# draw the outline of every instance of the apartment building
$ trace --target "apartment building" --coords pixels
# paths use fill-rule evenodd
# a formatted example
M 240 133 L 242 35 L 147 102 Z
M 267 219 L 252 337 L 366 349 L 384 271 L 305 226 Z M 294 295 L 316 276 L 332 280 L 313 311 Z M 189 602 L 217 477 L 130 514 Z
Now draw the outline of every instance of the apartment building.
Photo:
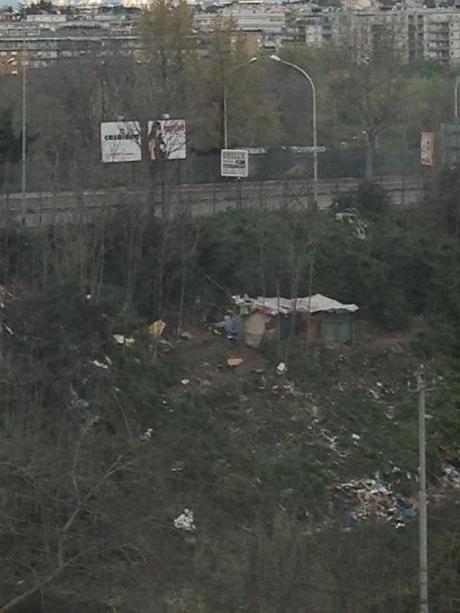
M 119 19 L 103 20 L 93 19 L 89 20 L 79 19 L 70 20 L 62 15 L 33 15 L 24 20 L 0 22 L 0 74 L 16 75 L 23 62 L 23 55 L 26 54 L 29 68 L 40 68 L 62 59 L 70 59 L 90 55 L 102 57 L 118 54 L 136 54 L 140 46 L 139 38 L 133 34 L 132 24 Z
M 383 45 L 391 45 L 406 63 L 421 59 L 438 61 L 449 67 L 460 66 L 460 9 L 415 9 L 382 11 L 314 10 L 305 5 L 268 5 L 256 0 L 240 0 L 239 3 L 214 7 L 212 11 L 196 10 L 194 18 L 196 28 L 202 33 L 200 52 L 203 57 L 208 55 L 207 39 L 221 17 L 232 19 L 238 32 L 243 33 L 247 42 L 248 51 L 253 55 L 260 47 L 276 51 L 285 44 L 302 43 L 313 46 L 337 44 L 350 46 L 358 56 L 367 57 L 381 50 Z M 142 44 L 135 34 L 135 15 L 88 13 L 84 12 L 74 16 L 62 15 L 30 15 L 25 19 L 0 21 L 0 74 L 17 74 L 21 54 L 26 49 L 30 67 L 42 67 L 60 59 L 80 57 L 90 54 L 102 57 L 113 54 L 137 55 Z
M 372 54 L 381 47 L 381 43 L 391 44 L 405 62 L 421 59 L 438 61 L 445 65 L 453 67 L 460 65 L 460 12 L 453 9 L 425 9 L 423 10 L 374 11 L 338 11 L 314 13 L 303 17 L 301 26 L 303 30 L 306 44 L 316 46 L 331 44 L 349 45 L 360 55 L 364 56 Z

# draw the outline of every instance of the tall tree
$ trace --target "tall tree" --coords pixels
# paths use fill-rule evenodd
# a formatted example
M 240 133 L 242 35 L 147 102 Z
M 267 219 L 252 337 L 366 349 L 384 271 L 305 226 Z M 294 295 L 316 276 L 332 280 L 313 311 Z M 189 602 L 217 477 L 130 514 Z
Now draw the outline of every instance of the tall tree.
M 0 188 L 5 180 L 5 167 L 8 162 L 15 162 L 19 161 L 21 148 L 21 135 L 17 135 L 14 129 L 13 122 L 13 113 L 12 109 L 7 109 L 0 113 Z
M 348 129 L 360 131 L 365 140 L 366 146 L 366 177 L 372 177 L 374 170 L 374 158 L 378 140 L 389 126 L 393 124 L 400 113 L 403 92 L 404 74 L 397 55 L 390 46 L 381 41 L 379 52 L 375 52 L 371 57 L 357 57 L 346 48 L 337 49 L 337 56 L 338 62 L 335 70 L 331 71 L 329 87 L 331 94 L 336 98 L 339 119 Z
M 160 98 L 162 104 L 166 106 L 170 105 L 173 94 L 177 95 L 178 99 L 183 100 L 187 97 L 188 87 L 193 81 L 195 66 L 197 39 L 193 26 L 193 14 L 189 6 L 183 1 L 176 3 L 171 0 L 154 0 L 150 6 L 144 10 L 138 26 L 138 30 L 143 46 L 143 56 L 149 65 L 157 98 Z

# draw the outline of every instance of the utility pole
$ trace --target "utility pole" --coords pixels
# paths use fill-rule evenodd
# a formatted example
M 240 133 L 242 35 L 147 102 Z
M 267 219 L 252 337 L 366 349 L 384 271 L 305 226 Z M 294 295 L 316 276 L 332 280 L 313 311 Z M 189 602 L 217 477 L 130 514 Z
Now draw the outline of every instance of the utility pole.
M 23 40 L 22 61 L 22 153 L 21 160 L 22 158 L 21 171 L 21 218 L 22 224 L 25 224 L 26 206 L 26 192 L 27 170 L 27 67 L 26 46 L 25 39 Z
M 426 485 L 426 439 L 425 416 L 425 395 L 426 389 L 424 375 L 422 366 L 418 375 L 417 388 L 419 395 L 418 407 L 419 429 L 419 576 L 420 598 L 420 613 L 429 613 L 428 598 L 428 562 L 427 539 L 427 508 Z

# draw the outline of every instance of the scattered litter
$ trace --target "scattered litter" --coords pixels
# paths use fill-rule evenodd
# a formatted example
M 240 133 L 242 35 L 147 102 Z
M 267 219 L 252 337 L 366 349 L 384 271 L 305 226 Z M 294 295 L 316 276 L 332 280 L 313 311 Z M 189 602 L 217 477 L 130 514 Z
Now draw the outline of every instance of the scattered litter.
M 158 344 L 162 352 L 167 353 L 168 353 L 173 350 L 174 350 L 174 345 L 170 342 L 162 338 L 158 338 Z
M 243 360 L 242 358 L 228 358 L 227 361 L 227 366 L 231 368 L 235 368 L 240 366 L 242 364 Z
M 404 507 L 400 509 L 400 518 L 405 519 L 415 519 L 417 515 L 415 510 L 411 507 Z
M 153 336 L 157 337 L 162 336 L 162 335 L 166 327 L 166 323 L 162 320 L 158 320 L 154 322 L 148 327 L 148 331 L 151 336 Z
M 181 384 L 183 385 L 187 385 L 190 384 L 190 380 L 185 378 L 181 380 Z
M 378 471 L 375 479 L 355 479 L 337 486 L 336 489 L 347 494 L 352 497 L 353 505 L 349 515 L 357 522 L 366 520 L 372 517 L 383 519 L 393 524 L 395 528 L 399 529 L 405 526 L 405 520 L 410 520 L 416 517 L 415 502 L 410 500 L 406 500 L 401 496 L 394 493 L 390 484 L 386 484 L 381 481 Z
M 444 485 L 447 487 L 458 489 L 460 488 L 460 471 L 450 464 L 443 467 L 444 479 L 443 477 Z
M 185 466 L 183 461 L 175 461 L 171 467 L 171 472 L 181 472 L 183 471 Z
M 365 240 L 367 236 L 367 224 L 359 217 L 359 213 L 354 209 L 349 209 L 342 212 L 335 213 L 335 219 L 340 222 L 348 224 L 354 231 L 356 237 L 360 240 Z
M 153 438 L 155 436 L 155 432 L 153 428 L 149 427 L 141 436 L 140 439 L 144 442 L 150 442 Z
M 97 360 L 92 361 L 93 365 L 99 368 L 103 369 L 108 370 L 109 366 L 105 363 L 103 363 Z
M 192 334 L 186 331 L 184 331 L 180 333 L 180 338 L 186 340 L 190 340 L 193 338 Z
M 369 393 L 370 393 L 374 400 L 378 400 L 380 399 L 380 395 L 375 390 L 371 389 L 369 389 Z
M 7 324 L 3 324 L 4 329 L 8 332 L 8 334 L 12 335 L 13 337 L 14 333 L 13 331 Z
M 90 407 L 90 403 L 85 399 L 78 399 L 73 405 L 74 408 L 81 409 L 87 409 Z
M 5 308 L 5 304 L 9 299 L 14 298 L 14 295 L 10 292 L 8 291 L 4 285 L 0 285 L 0 308 L 3 309 Z
M 356 434 L 357 433 L 352 433 L 351 437 L 353 440 L 355 445 L 358 445 L 361 438 L 360 435 Z
M 105 358 L 104 358 L 106 363 L 110 366 L 112 366 L 113 363 L 110 357 L 109 356 L 105 356 Z
M 392 420 L 394 419 L 394 406 L 390 405 L 391 406 L 386 407 L 385 412 L 387 419 Z
M 242 335 L 242 330 L 243 330 L 241 318 L 233 314 L 225 315 L 225 321 L 224 325 L 225 335 L 227 339 L 231 341 L 235 341 L 240 339 Z
M 338 452 L 338 436 L 334 435 L 331 435 L 327 430 L 323 429 L 321 429 L 319 433 L 321 437 L 325 439 L 327 441 L 327 445 L 330 450 L 336 452 Z
M 119 345 L 131 346 L 135 344 L 135 340 L 133 337 L 121 335 L 122 334 L 114 334 L 113 337 L 114 341 Z
M 284 362 L 280 362 L 277 366 L 276 370 L 279 375 L 280 373 L 280 375 L 286 372 L 287 368 L 286 363 Z
M 194 532 L 196 528 L 194 522 L 194 516 L 193 511 L 186 508 L 179 516 L 174 519 L 174 527 L 177 529 L 184 530 L 188 532 Z
M 285 384 L 275 385 L 272 386 L 272 392 L 276 395 L 281 394 L 281 396 L 287 396 L 297 397 L 302 396 L 302 392 L 297 392 L 293 383 L 291 382 L 286 382 Z

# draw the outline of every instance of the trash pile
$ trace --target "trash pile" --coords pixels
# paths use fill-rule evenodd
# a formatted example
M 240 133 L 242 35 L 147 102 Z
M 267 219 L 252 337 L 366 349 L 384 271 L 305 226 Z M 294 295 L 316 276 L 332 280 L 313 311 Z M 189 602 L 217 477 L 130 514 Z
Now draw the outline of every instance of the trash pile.
M 176 529 L 183 530 L 189 532 L 194 532 L 196 528 L 194 521 L 194 516 L 193 511 L 189 510 L 190 509 L 185 508 L 183 512 L 179 516 L 174 519 L 174 526 Z
M 406 499 L 393 491 L 391 484 L 383 483 L 377 475 L 377 478 L 363 479 L 364 480 L 354 479 L 336 486 L 336 490 L 347 495 L 349 505 L 344 523 L 346 530 L 354 527 L 360 522 L 372 518 L 382 519 L 392 524 L 397 529 L 402 528 L 406 525 L 406 521 L 416 518 L 417 501 L 413 499 Z

